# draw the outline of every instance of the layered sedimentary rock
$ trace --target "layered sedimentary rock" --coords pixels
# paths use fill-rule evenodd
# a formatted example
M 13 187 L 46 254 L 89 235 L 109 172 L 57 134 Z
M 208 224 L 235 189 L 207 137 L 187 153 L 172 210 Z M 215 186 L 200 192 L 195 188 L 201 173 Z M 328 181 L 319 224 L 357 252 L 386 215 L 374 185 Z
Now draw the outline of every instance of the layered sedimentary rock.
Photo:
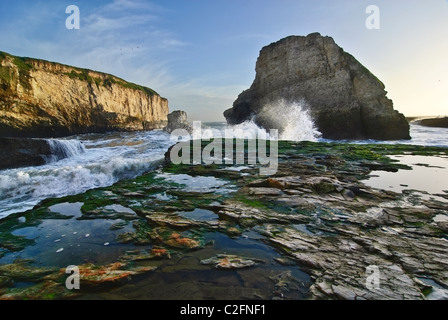
M 0 136 L 19 137 L 53 137 L 84 133 L 113 131 L 118 130 L 128 131 L 156 129 L 166 127 L 168 110 L 168 101 L 149 88 L 130 83 L 111 75 L 31 58 L 21 58 L 0 52 Z
M 286 101 L 298 103 L 307 108 L 323 137 L 333 139 L 377 139 L 384 140 L 409 139 L 409 125 L 404 116 L 394 110 L 392 101 L 387 98 L 384 84 L 352 56 L 339 47 L 331 37 L 324 37 L 317 33 L 306 36 L 290 36 L 263 48 L 260 53 L 256 66 L 256 77 L 251 87 L 239 95 L 232 108 L 223 113 L 229 124 L 236 124 L 251 119 L 262 127 L 282 130 L 279 124 L 265 108 L 275 106 L 277 101 Z
M 426 155 L 426 165 L 448 155 L 448 148 L 390 144 L 358 144 L 295 142 L 279 141 L 278 172 L 268 177 L 259 175 L 261 164 L 231 168 L 228 164 L 192 165 L 170 163 L 156 171 L 152 171 L 130 180 L 123 180 L 107 188 L 93 189 L 81 194 L 43 201 L 27 212 L 13 214 L 0 221 L 0 299 L 62 299 L 75 293 L 81 300 L 90 298 L 115 299 L 216 299 L 220 300 L 273 299 L 297 300 L 303 299 L 399 300 L 448 299 L 448 218 L 448 202 L 448 190 L 440 194 L 409 189 L 398 192 L 370 187 L 367 179 L 381 171 L 411 171 L 423 163 L 409 166 L 391 160 L 388 155 Z M 71 264 L 79 266 L 81 290 L 69 290 L 63 284 L 67 276 L 65 268 L 55 275 L 66 262 L 68 256 Z M 148 272 L 161 265 L 157 282 Z M 31 253 L 33 261 L 15 258 Z M 205 139 L 199 147 L 202 152 L 210 145 Z M 134 274 L 142 274 L 131 282 L 123 280 Z M 190 158 L 196 153 L 190 140 Z M 249 146 L 245 147 L 244 158 L 248 161 Z M 96 261 L 94 266 L 85 262 Z

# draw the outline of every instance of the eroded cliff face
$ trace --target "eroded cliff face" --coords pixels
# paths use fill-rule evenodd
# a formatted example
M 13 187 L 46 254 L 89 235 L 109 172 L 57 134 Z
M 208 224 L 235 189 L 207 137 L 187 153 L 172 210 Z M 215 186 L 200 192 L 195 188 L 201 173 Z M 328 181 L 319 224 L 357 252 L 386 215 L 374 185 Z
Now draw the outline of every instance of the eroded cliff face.
M 285 38 L 262 49 L 256 64 L 256 77 L 250 89 L 243 92 L 234 103 L 233 107 L 224 113 L 228 123 L 235 124 L 252 119 L 265 128 L 280 129 L 274 119 L 265 115 L 262 109 L 267 105 L 273 105 L 276 101 L 283 100 L 302 103 L 309 111 L 318 129 L 324 138 L 337 139 L 377 139 L 384 140 L 409 139 L 409 125 L 404 116 L 393 109 L 393 103 L 387 96 L 383 83 L 353 57 L 337 45 L 331 37 L 324 37 L 316 32 L 305 37 L 293 36 Z
M 15 57 L 5 53 L 0 52 L 0 136 L 21 137 L 56 137 L 84 133 L 114 131 L 129 131 L 146 130 L 162 128 L 167 125 L 167 116 L 169 112 L 168 101 L 149 88 L 133 84 L 111 75 L 93 71 L 35 59 Z

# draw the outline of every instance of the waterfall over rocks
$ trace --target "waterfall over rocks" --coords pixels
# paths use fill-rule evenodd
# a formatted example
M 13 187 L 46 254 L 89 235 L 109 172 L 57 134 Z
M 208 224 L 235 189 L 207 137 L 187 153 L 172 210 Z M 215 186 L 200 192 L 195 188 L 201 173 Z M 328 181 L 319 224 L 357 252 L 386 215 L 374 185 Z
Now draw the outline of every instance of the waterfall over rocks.
M 47 142 L 51 150 L 51 154 L 46 159 L 48 163 L 75 156 L 86 152 L 84 145 L 78 140 L 72 139 L 74 140 L 64 140 L 48 139 Z
M 75 139 L 67 140 L 45 139 L 13 138 L 0 138 L 0 170 L 14 168 L 42 165 L 79 155 L 86 152 L 84 145 L 80 141 Z

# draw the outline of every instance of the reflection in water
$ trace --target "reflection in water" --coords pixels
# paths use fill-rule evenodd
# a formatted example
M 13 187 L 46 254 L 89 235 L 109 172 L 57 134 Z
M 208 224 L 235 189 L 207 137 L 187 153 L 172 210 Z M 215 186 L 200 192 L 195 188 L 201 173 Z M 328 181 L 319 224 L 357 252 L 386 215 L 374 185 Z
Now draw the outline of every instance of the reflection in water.
M 169 259 L 149 259 L 135 262 L 136 266 L 154 266 L 156 270 L 133 278 L 124 284 L 103 292 L 84 290 L 81 299 L 168 299 L 172 300 L 183 299 L 231 299 L 235 300 L 248 299 L 306 299 L 312 279 L 295 264 L 283 265 L 277 261 L 283 255 L 265 242 L 265 237 L 254 231 L 247 231 L 239 236 L 234 237 L 218 232 L 208 231 L 203 234 L 204 247 L 193 251 L 173 250 Z M 142 252 L 149 252 L 157 242 L 146 245 L 135 245 L 131 243 L 122 243 L 117 240 L 120 234 L 135 231 L 132 222 L 119 219 L 83 219 L 81 211 L 82 202 L 57 204 L 50 207 L 51 212 L 61 214 L 58 218 L 45 219 L 38 224 L 20 220 L 22 226 L 13 231 L 13 236 L 22 236 L 35 242 L 19 252 L 11 252 L 0 258 L 0 264 L 12 263 L 18 259 L 32 259 L 34 266 L 65 268 L 70 265 L 79 265 L 90 263 L 100 266 L 118 261 L 129 253 Z M 256 265 L 248 268 L 225 270 L 218 269 L 213 266 L 200 264 L 202 260 L 209 259 L 220 254 L 235 255 L 256 261 Z M 193 211 L 177 212 L 180 216 L 199 221 L 209 221 L 219 219 L 218 215 L 211 211 L 197 208 Z M 129 212 L 133 211 L 121 205 L 109 205 L 102 209 Z M 181 236 L 191 236 L 196 231 L 182 231 Z M 33 283 L 17 284 L 31 287 Z M 119 223 L 120 229 L 112 228 Z
M 410 170 L 400 170 L 397 172 L 371 171 L 371 177 L 367 180 L 363 182 L 367 185 L 376 188 L 389 190 L 397 192 L 401 192 L 404 190 L 418 190 L 424 193 L 437 194 L 445 194 L 448 189 L 448 158 L 444 157 L 421 156 L 407 155 L 389 157 L 413 168 Z M 437 197 L 442 200 L 442 197 Z

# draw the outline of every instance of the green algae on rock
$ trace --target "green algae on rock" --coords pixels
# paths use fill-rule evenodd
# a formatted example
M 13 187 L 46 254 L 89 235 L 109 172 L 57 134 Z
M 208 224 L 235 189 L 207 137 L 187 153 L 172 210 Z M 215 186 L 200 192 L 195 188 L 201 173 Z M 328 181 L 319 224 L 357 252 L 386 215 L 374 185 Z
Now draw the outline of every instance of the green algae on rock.
M 140 274 L 155 270 L 155 267 L 149 266 L 136 267 L 124 262 L 118 262 L 103 266 L 98 266 L 91 264 L 87 264 L 78 266 L 79 274 L 79 282 L 83 285 L 77 290 L 72 290 L 68 289 L 65 282 L 67 277 L 66 269 L 50 269 L 34 267 L 27 262 L 22 262 L 18 264 L 16 263 L 10 265 L 0 266 L 0 275 L 18 281 L 26 281 L 34 283 L 34 284 L 24 288 L 10 288 L 0 293 L 0 300 L 34 299 L 43 300 L 66 299 L 79 297 L 84 290 L 91 288 L 97 290 L 102 287 L 118 284 L 123 280 L 127 279 L 131 276 Z
M 238 269 L 252 267 L 257 263 L 252 259 L 241 257 L 234 255 L 219 254 L 215 256 L 208 259 L 203 260 L 202 259 L 200 263 L 204 265 L 213 265 L 219 269 Z
M 91 190 L 79 195 L 46 200 L 27 212 L 12 215 L 0 221 L 0 229 L 6 241 L 9 236 L 11 245 L 2 247 L 0 257 L 1 299 L 67 299 L 88 296 L 92 291 L 102 295 L 111 283 L 115 288 L 126 287 L 125 279 L 134 274 L 146 274 L 157 266 L 170 266 L 162 269 L 177 279 L 187 273 L 181 270 L 183 262 L 198 275 L 209 269 L 201 261 L 209 262 L 213 266 L 248 266 L 255 262 L 250 268 L 242 268 L 240 272 L 257 272 L 258 268 L 269 268 L 272 263 L 252 254 L 257 241 L 273 248 L 279 254 L 275 258 L 287 269 L 279 273 L 260 275 L 257 280 L 273 286 L 270 298 L 286 297 L 293 292 L 303 290 L 303 286 L 291 278 L 293 267 L 307 272 L 312 278 L 308 295 L 298 294 L 293 296 L 311 299 L 424 299 L 433 297 L 431 292 L 448 288 L 447 264 L 446 223 L 440 217 L 448 211 L 448 204 L 443 197 L 422 197 L 421 193 L 410 190 L 401 193 L 369 187 L 365 182 L 372 170 L 412 170 L 388 157 L 399 154 L 423 154 L 434 157 L 448 156 L 448 149 L 400 145 L 358 145 L 279 141 L 279 171 L 270 177 L 259 176 L 256 165 L 240 171 L 231 171 L 229 165 L 176 165 L 168 163 L 158 171 L 144 174 L 136 179 L 119 182 L 110 187 Z M 74 251 L 89 260 L 79 264 L 89 291 L 69 292 L 63 289 L 64 276 L 60 265 L 40 266 L 13 259 L 33 252 L 35 261 L 65 261 Z M 370 290 L 366 285 L 366 267 L 378 266 L 381 290 Z M 196 178 L 207 177 L 214 179 L 198 179 L 193 181 L 219 182 L 204 194 L 200 189 L 182 189 Z M 247 248 L 240 244 L 230 253 L 225 253 L 225 244 L 231 241 L 244 243 L 248 234 L 257 235 Z M 60 223 L 68 224 L 78 235 L 64 237 L 49 227 L 63 227 Z M 216 239 L 225 239 L 221 247 L 214 247 L 209 234 L 214 234 Z M 15 285 L 22 280 L 31 280 L 35 284 L 24 289 Z M 181 292 L 190 297 L 189 289 L 201 287 L 200 283 L 192 283 Z M 89 237 L 77 227 L 94 225 Z M 246 288 L 245 295 L 252 298 L 261 293 Z M 61 247 L 65 242 L 62 253 L 49 252 L 49 248 Z M 30 227 L 40 238 L 25 236 Z M 214 298 L 224 297 L 222 289 L 216 289 Z M 440 288 L 423 283 L 421 279 L 435 282 Z M 167 289 L 164 294 L 178 297 L 175 292 Z M 151 284 L 151 288 L 163 286 L 163 281 Z M 21 279 L 21 273 L 29 273 L 31 278 Z M 53 239 L 60 241 L 50 247 L 41 245 L 52 243 Z M 47 242 L 41 241 L 51 232 Z M 86 253 L 94 249 L 94 256 Z

